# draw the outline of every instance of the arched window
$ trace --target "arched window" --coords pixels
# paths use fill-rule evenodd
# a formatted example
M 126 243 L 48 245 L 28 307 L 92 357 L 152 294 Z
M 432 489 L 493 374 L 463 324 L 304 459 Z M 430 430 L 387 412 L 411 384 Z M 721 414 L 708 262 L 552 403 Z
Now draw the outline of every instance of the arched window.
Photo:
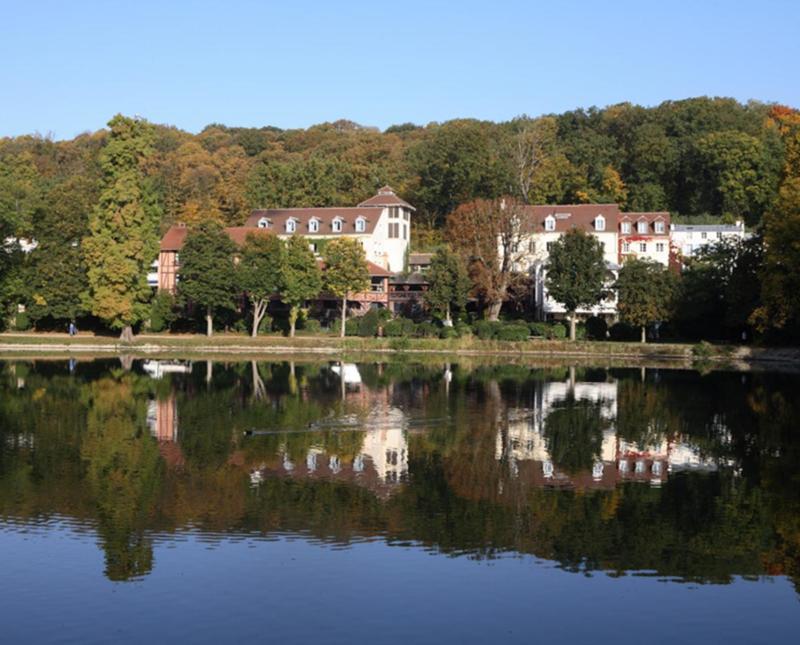
M 269 228 L 270 224 L 270 221 L 267 217 L 263 217 L 259 219 L 257 224 L 258 228 L 264 229 Z
M 291 219 L 287 219 L 285 226 L 285 229 L 287 233 L 294 233 L 296 229 L 296 224 L 295 220 L 290 218 Z
M 556 222 L 554 217 L 552 215 L 548 215 L 545 219 L 545 230 L 548 231 L 555 231 L 555 226 Z
M 315 218 L 313 218 L 309 220 L 308 227 L 309 232 L 314 233 L 318 232 L 319 228 L 319 222 L 320 221 Z
M 355 228 L 356 232 L 364 232 L 366 228 L 366 220 L 362 217 L 358 217 L 355 221 Z
M 342 231 L 342 219 L 337 217 L 337 218 L 333 219 L 332 224 L 332 231 L 338 233 Z
M 606 223 L 605 218 L 601 215 L 599 215 L 595 218 L 594 225 L 596 231 L 604 231 Z

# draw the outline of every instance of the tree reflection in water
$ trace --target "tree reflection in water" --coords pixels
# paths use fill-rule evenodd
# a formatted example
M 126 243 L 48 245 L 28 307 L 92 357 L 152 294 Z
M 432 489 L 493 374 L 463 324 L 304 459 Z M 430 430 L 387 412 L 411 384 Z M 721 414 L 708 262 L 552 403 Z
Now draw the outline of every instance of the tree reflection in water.
M 689 371 L 545 369 L 510 366 L 419 365 L 406 362 L 342 367 L 303 363 L 163 364 L 146 372 L 137 360 L 126 373 L 103 361 L 79 364 L 72 374 L 66 362 L 4 363 L 0 402 L 0 516 L 20 523 L 55 514 L 94 524 L 106 558 L 106 575 L 114 581 L 146 576 L 153 566 L 152 536 L 196 531 L 211 537 L 299 532 L 339 542 L 368 537 L 422 543 L 440 551 L 486 558 L 508 551 L 552 559 L 571 570 L 648 571 L 681 579 L 727 582 L 735 575 L 800 575 L 800 440 L 794 431 L 798 417 L 797 378 L 789 375 L 714 373 L 703 376 Z

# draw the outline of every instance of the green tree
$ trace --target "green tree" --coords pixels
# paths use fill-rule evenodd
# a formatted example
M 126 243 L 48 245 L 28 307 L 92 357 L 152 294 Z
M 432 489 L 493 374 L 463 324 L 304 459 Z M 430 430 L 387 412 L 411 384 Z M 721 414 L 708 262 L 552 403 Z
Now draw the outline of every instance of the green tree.
M 284 281 L 281 297 L 284 302 L 290 306 L 289 322 L 290 326 L 290 336 L 294 337 L 296 323 L 299 311 L 306 301 L 317 296 L 322 289 L 323 283 L 322 273 L 307 240 L 303 236 L 294 235 L 287 241 L 287 252 L 284 273 Z
M 593 307 L 601 302 L 605 294 L 606 272 L 602 243 L 592 235 L 576 228 L 569 231 L 554 242 L 551 248 L 547 265 L 546 286 L 550 297 L 565 306 L 570 320 L 570 339 L 575 341 L 577 309 Z
M 28 310 L 32 320 L 37 321 L 47 317 L 60 321 L 70 321 L 86 312 L 84 295 L 88 288 L 86 267 L 80 245 L 82 238 L 87 234 L 89 215 L 97 198 L 96 183 L 88 177 L 76 175 L 57 185 L 49 191 L 46 201 L 34 221 L 34 236 L 39 245 L 31 254 L 29 284 L 31 292 Z
M 248 234 L 242 249 L 241 258 L 238 267 L 240 285 L 247 295 L 253 309 L 253 318 L 251 336 L 257 337 L 259 326 L 266 312 L 271 297 L 282 291 L 285 279 L 286 251 L 283 241 L 275 235 L 252 232 Z
M 132 326 L 146 318 L 151 291 L 147 283 L 147 270 L 157 254 L 160 212 L 145 173 L 144 164 L 153 152 L 153 127 L 145 121 L 117 115 L 109 123 L 111 130 L 108 142 L 101 153 L 100 162 L 104 177 L 104 186 L 98 202 L 89 219 L 89 234 L 83 242 L 89 288 L 85 301 L 91 312 L 105 321 L 113 329 L 122 329 L 121 338 L 131 340 L 133 333 Z
M 324 278 L 325 288 L 333 295 L 341 298 L 341 337 L 345 337 L 348 294 L 365 291 L 369 288 L 370 278 L 363 247 L 357 240 L 348 238 L 337 238 L 327 245 L 325 258 L 326 266 Z
M 429 288 L 425 293 L 425 300 L 432 310 L 443 317 L 444 326 L 452 326 L 451 311 L 453 307 L 461 309 L 466 305 L 468 293 L 471 285 L 467 272 L 459 256 L 454 253 L 447 247 L 442 247 L 433 256 L 428 274 Z
M 781 189 L 779 201 L 773 212 L 767 215 L 764 236 L 764 261 L 761 273 L 762 304 L 754 313 L 750 320 L 761 330 L 765 331 L 770 329 L 779 330 L 792 339 L 800 338 L 800 176 L 786 179 Z
M 620 272 L 616 285 L 618 292 L 618 310 L 622 321 L 641 328 L 641 342 L 646 343 L 646 329 L 647 325 L 668 319 L 671 315 L 675 297 L 676 283 L 676 276 L 658 262 L 635 258 L 625 262 Z
M 238 291 L 237 278 L 233 260 L 237 249 L 234 243 L 219 224 L 213 221 L 207 221 L 192 229 L 187 236 L 180 255 L 181 260 L 179 289 L 181 294 L 192 302 L 206 309 L 207 336 L 213 335 L 213 316 L 216 309 L 233 309 Z

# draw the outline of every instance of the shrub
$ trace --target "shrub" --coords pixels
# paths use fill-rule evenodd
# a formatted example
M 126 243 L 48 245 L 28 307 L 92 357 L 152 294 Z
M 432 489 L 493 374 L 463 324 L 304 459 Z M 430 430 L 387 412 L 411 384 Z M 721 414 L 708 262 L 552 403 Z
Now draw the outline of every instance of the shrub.
M 585 324 L 580 323 L 576 325 L 576 340 L 585 340 L 587 332 Z
M 346 323 L 345 334 L 347 336 L 359 336 L 359 319 L 348 319 Z M 332 323 L 330 327 L 332 333 L 339 336 L 341 328 L 341 319 L 337 318 Z
M 439 331 L 438 327 L 434 324 L 428 321 L 424 321 L 416 325 L 415 330 L 415 336 L 419 337 L 426 338 L 438 337 Z
M 567 334 L 565 326 L 560 323 L 534 322 L 529 324 L 529 327 L 531 334 L 548 339 L 565 339 Z
M 273 321 L 272 317 L 267 314 L 265 314 L 259 324 L 258 332 L 263 334 L 270 333 L 272 330 Z
M 468 323 L 461 321 L 455 323 L 454 328 L 457 331 L 458 337 L 466 337 L 472 335 L 472 328 Z
M 232 328 L 234 332 L 239 333 L 248 333 L 252 327 L 243 318 L 239 318 L 233 323 Z
M 494 322 L 486 320 L 477 320 L 472 327 L 473 333 L 482 340 L 488 340 L 494 337 L 496 326 Z
M 441 339 L 458 338 L 460 335 L 458 330 L 455 327 L 445 326 L 439 330 L 439 336 Z
M 383 327 L 384 333 L 387 337 L 406 337 L 411 336 L 414 332 L 415 325 L 413 321 L 407 318 L 399 317 L 385 323 Z
M 25 331 L 29 330 L 31 325 L 29 315 L 25 312 L 17 312 L 15 319 L 15 329 L 18 331 Z
M 175 299 L 170 293 L 162 292 L 155 295 L 151 302 L 149 327 L 152 332 L 159 332 L 169 330 L 172 324 L 177 320 L 178 316 L 175 307 Z
M 507 341 L 519 342 L 527 340 L 529 338 L 530 332 L 527 324 L 521 323 L 509 323 L 498 328 L 494 337 L 498 340 Z
M 370 309 L 369 311 L 358 319 L 358 335 L 362 337 L 373 337 L 377 336 L 378 329 L 380 322 L 380 315 L 378 309 Z
M 304 321 L 303 326 L 303 330 L 311 334 L 319 334 L 321 331 L 321 324 L 319 320 L 311 318 L 309 318 Z
M 606 340 L 608 332 L 608 326 L 604 318 L 597 316 L 593 316 L 588 318 L 585 324 L 586 338 L 592 340 Z

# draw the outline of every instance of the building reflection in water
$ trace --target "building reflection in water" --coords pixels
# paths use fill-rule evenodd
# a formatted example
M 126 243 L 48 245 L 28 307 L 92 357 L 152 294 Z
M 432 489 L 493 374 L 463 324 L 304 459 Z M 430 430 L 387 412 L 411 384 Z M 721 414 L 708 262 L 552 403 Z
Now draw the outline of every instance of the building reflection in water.
M 623 481 L 636 481 L 648 483 L 652 486 L 661 486 L 671 473 L 687 470 L 700 471 L 715 471 L 720 464 L 701 455 L 698 449 L 687 443 L 680 436 L 674 437 L 666 436 L 651 443 L 639 444 L 627 441 L 620 437 L 617 430 L 618 410 L 618 382 L 614 380 L 606 382 L 577 382 L 570 380 L 563 382 L 544 382 L 535 384 L 534 408 L 509 408 L 496 432 L 495 458 L 507 464 L 509 474 L 512 478 L 525 480 L 530 485 L 574 488 L 613 488 Z M 548 418 L 569 400 L 591 404 L 601 421 L 602 439 L 590 470 L 571 472 L 556 465 L 549 449 L 545 431 Z

